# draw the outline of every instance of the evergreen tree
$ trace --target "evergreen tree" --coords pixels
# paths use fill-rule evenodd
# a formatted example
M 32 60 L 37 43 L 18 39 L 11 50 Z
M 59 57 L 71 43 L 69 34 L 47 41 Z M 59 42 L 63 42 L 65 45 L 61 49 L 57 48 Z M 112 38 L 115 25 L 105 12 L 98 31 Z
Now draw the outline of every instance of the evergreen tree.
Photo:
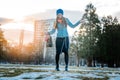
M 83 45 L 85 49 L 84 48 L 85 52 L 85 57 L 87 58 L 88 62 L 88 66 L 92 66 L 92 60 L 95 61 L 95 57 L 96 58 L 99 47 L 97 45 L 98 40 L 101 33 L 100 20 L 99 22 L 98 15 L 94 12 L 96 12 L 96 9 L 92 3 L 91 3 L 87 5 L 85 10 L 85 14 L 84 14 L 82 19 L 84 20 L 84 19 L 88 21 L 87 23 L 83 23 L 82 26 L 85 27 L 87 35 L 85 36 L 85 40 L 83 41 Z M 95 67 L 95 64 L 94 65 Z
M 76 47 L 73 49 L 76 49 L 77 52 L 76 53 L 78 54 L 78 58 L 86 58 L 87 60 L 88 66 L 92 66 L 92 60 L 94 60 L 97 55 L 97 52 L 99 48 L 97 44 L 99 37 L 99 36 L 101 33 L 100 20 L 99 22 L 98 15 L 94 12 L 96 12 L 96 8 L 91 3 L 87 5 L 85 11 L 84 15 L 83 15 L 82 19 L 86 21 L 87 22 L 82 23 L 80 28 L 79 29 L 76 33 L 78 33 L 76 34 L 78 35 L 73 37 L 73 41 Z
M 119 47 L 120 41 L 120 35 L 119 37 L 120 33 L 120 24 L 119 24 L 117 19 L 115 16 L 114 20 L 112 16 L 106 16 L 108 17 L 103 17 L 101 20 L 101 21 L 103 24 L 103 29 L 99 43 L 100 49 L 100 53 L 101 53 L 103 54 L 99 55 L 100 59 L 100 62 L 105 63 L 109 64 L 108 65 L 108 67 L 120 67 L 120 62 L 119 62 L 120 60 L 119 58 L 120 54 L 119 56 L 120 50 L 120 45 Z
M 6 60 L 6 55 L 4 49 L 7 43 L 7 42 L 4 37 L 3 32 L 0 27 L 0 62 Z
M 82 43 L 84 39 L 83 40 L 84 36 L 81 34 L 83 33 L 79 31 L 78 33 L 77 30 L 74 34 L 74 36 L 73 36 L 71 45 L 70 50 L 73 54 L 74 55 L 77 57 L 76 60 L 78 68 L 80 64 L 80 58 L 84 57 L 83 54 L 83 49 L 82 51 L 83 47 L 82 49 L 83 45 L 82 47 L 83 43 Z

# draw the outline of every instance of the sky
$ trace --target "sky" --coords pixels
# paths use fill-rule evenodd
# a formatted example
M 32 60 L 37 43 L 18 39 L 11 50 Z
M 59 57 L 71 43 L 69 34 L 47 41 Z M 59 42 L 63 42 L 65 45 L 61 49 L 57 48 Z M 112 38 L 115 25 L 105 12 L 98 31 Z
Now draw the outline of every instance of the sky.
M 94 7 L 97 7 L 97 10 L 100 15 L 111 14 L 113 14 L 119 11 L 120 5 L 120 0 L 0 0 L 0 17 L 12 18 L 16 19 L 17 18 L 21 18 L 21 17 L 36 13 L 41 12 L 43 12 L 49 9 L 56 9 L 61 8 L 65 10 L 78 11 L 84 11 L 85 8 L 87 4 L 91 2 L 92 3 L 96 6 Z
M 120 0 L 0 0 L 0 17 L 5 18 L 12 19 L 17 22 L 19 22 L 24 19 L 25 16 L 27 16 L 39 13 L 47 12 L 49 10 L 53 10 L 53 9 L 55 10 L 59 8 L 62 8 L 63 10 L 74 11 L 84 12 L 84 8 L 85 9 L 87 4 L 92 3 L 97 9 L 97 11 L 96 11 L 99 16 L 108 16 L 106 15 L 118 16 L 118 18 L 120 18 L 120 14 L 119 16 L 120 10 L 119 11 L 120 7 Z M 14 23 L 9 23 L 9 25 L 8 23 L 6 27 L 5 25 L 4 28 L 11 25 L 12 25 L 11 29 L 12 27 L 15 28 L 16 26 L 16 24 Z M 28 29 L 34 29 L 32 28 L 28 27 L 30 28 Z M 74 14 L 75 15 L 70 15 L 72 16 L 76 15 Z
M 34 31 L 34 22 L 30 22 L 35 20 L 55 18 L 56 16 L 56 9 L 60 8 L 64 10 L 64 16 L 70 19 L 74 25 L 74 22 L 77 22 L 80 18 L 81 20 L 82 15 L 86 11 L 84 11 L 86 7 L 87 4 L 92 3 L 96 8 L 97 9 L 96 12 L 100 18 L 101 17 L 111 15 L 114 17 L 116 16 L 120 21 L 120 0 L 0 0 L 0 24 L 2 24 L 1 26 L 0 27 L 4 29 L 22 29 L 30 31 Z M 69 29 L 68 31 L 71 36 L 76 29 L 67 28 Z M 28 23 L 26 22 L 23 21 L 28 21 Z M 1 23 L 5 23 L 3 24 Z

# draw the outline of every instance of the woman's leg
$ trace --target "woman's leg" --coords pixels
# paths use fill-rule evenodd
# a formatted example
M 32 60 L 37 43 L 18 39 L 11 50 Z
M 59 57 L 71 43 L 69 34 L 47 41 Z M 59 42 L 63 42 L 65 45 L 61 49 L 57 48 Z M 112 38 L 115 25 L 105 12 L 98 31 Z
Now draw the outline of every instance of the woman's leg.
M 62 45 L 63 47 L 62 43 L 63 45 L 63 39 L 61 38 L 57 38 L 56 41 L 56 54 L 55 58 L 56 62 L 56 70 L 59 71 L 59 58 L 62 51 Z
M 60 54 L 56 53 L 55 60 L 56 58 L 56 70 L 59 71 L 59 58 Z
M 68 67 L 69 57 L 68 51 L 69 47 L 69 38 L 67 36 L 65 39 L 64 52 L 65 57 L 64 55 L 65 61 L 65 65 L 66 63 L 65 70 L 66 71 L 68 71 Z
M 68 71 L 68 67 L 69 57 L 68 52 L 64 52 L 65 65 L 67 65 L 65 67 L 65 71 Z

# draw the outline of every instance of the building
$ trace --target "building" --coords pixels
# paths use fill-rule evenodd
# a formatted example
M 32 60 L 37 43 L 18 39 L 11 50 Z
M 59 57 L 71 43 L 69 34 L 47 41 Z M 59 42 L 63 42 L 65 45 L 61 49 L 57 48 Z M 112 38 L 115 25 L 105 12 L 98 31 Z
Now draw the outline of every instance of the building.
M 43 63 L 43 61 L 47 63 L 48 61 L 48 63 L 51 62 L 49 63 L 53 62 L 55 51 L 55 38 L 56 34 L 52 35 L 53 46 L 51 47 L 46 47 L 46 44 L 45 37 L 44 33 L 50 31 L 53 27 L 53 26 L 55 19 L 49 19 L 45 20 L 36 20 L 34 26 L 34 41 L 35 51 L 34 52 L 37 58 L 36 61 L 38 63 L 42 61 Z

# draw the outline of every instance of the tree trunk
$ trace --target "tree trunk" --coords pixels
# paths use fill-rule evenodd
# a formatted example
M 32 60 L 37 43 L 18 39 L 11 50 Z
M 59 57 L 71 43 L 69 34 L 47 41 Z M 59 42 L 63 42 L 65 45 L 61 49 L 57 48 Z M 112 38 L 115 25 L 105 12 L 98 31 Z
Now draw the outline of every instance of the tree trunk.
M 101 67 L 103 68 L 104 67 L 104 63 L 101 63 Z
M 79 67 L 80 61 L 79 57 L 77 55 L 77 61 L 76 59 L 77 65 L 77 67 Z
M 113 69 L 114 65 L 114 61 L 110 60 L 108 62 L 108 67 L 112 67 Z
M 92 67 L 92 60 L 93 59 L 89 58 L 87 60 L 87 65 L 88 67 Z
M 93 67 L 97 67 L 95 65 L 95 58 L 93 56 Z
M 120 62 L 118 61 L 120 61 L 118 57 L 116 60 L 116 68 L 120 67 Z

